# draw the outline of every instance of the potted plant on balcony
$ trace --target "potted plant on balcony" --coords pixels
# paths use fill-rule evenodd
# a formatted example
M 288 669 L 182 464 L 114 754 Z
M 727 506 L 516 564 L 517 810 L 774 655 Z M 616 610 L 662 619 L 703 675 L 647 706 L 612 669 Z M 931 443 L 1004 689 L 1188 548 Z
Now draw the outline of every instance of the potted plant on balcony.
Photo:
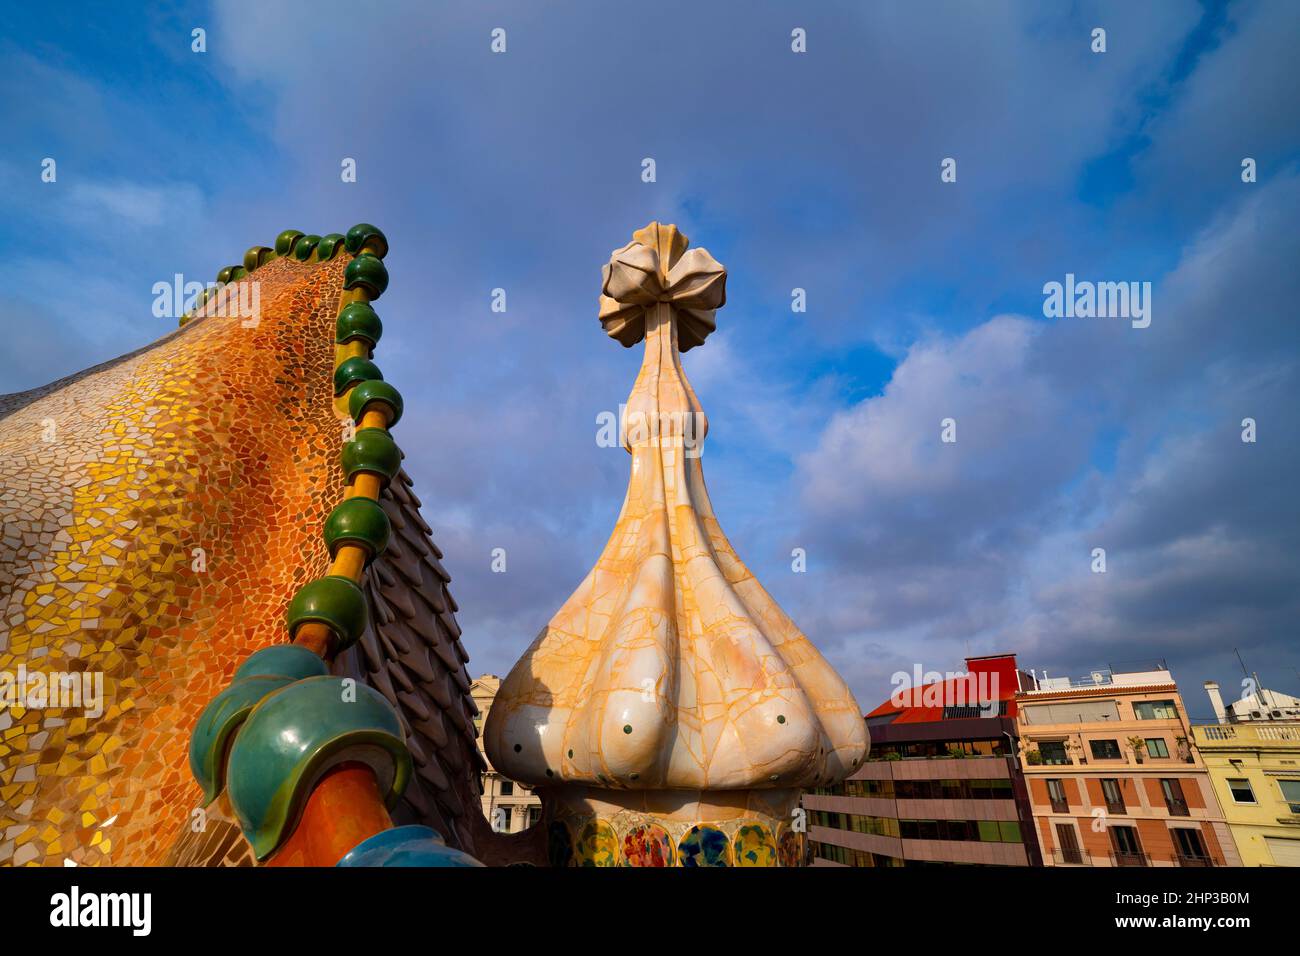
M 1043 761 L 1041 752 L 1037 748 L 1024 751 L 1027 764 L 1034 766 L 1042 765 Z
M 1139 764 L 1144 763 L 1145 747 L 1145 742 L 1143 738 L 1139 736 L 1133 736 L 1126 739 L 1132 749 L 1135 761 Z

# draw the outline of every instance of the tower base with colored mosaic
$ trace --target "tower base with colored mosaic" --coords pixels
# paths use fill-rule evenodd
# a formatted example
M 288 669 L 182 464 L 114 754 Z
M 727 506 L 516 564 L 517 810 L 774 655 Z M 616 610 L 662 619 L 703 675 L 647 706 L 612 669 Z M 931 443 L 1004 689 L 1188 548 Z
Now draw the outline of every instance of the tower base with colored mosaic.
M 807 842 L 798 805 L 799 790 L 683 791 L 674 790 L 614 792 L 581 787 L 548 789 L 550 820 L 548 827 L 548 856 L 552 866 L 739 867 L 804 866 Z

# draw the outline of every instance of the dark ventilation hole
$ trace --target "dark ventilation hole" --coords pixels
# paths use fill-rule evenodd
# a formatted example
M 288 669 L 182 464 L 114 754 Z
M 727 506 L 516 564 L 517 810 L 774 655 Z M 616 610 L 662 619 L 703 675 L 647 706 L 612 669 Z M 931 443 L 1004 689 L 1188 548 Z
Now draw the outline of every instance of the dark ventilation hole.
M 634 729 L 632 727 L 629 723 L 628 725 L 624 725 L 623 730 L 624 733 L 630 735 Z
M 778 724 L 786 724 L 786 719 L 784 715 L 778 715 L 777 720 Z
M 516 753 L 521 752 L 522 748 L 522 744 L 515 744 L 514 746 L 514 750 Z

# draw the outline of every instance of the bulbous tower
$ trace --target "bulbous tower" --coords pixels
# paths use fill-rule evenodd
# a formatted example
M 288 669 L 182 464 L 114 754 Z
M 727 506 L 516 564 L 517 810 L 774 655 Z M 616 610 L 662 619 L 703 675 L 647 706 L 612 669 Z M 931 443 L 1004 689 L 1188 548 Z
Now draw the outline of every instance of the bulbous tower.
M 608 334 L 627 347 L 645 340 L 645 356 L 621 422 L 621 438 L 632 459 L 628 491 L 612 535 L 595 566 L 534 641 L 500 687 L 484 731 L 487 755 L 502 774 L 540 789 L 546 805 L 552 863 L 592 865 L 801 865 L 804 827 L 796 808 L 801 789 L 835 782 L 851 774 L 866 756 L 869 740 L 861 712 L 847 686 L 738 558 L 712 511 L 700 462 L 708 422 L 681 365 L 680 352 L 702 344 L 715 327 L 714 312 L 725 303 L 725 270 L 704 248 L 687 251 L 688 240 L 672 225 L 649 224 L 604 267 L 599 317 Z

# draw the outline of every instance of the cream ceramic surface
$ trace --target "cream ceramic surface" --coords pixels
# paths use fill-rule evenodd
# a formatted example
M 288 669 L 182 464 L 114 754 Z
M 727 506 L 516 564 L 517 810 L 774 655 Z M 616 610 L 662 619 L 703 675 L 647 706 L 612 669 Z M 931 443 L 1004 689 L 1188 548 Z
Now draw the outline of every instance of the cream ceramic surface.
M 708 423 L 682 368 L 679 350 L 701 344 L 714 327 L 714 310 L 725 303 L 725 269 L 703 249 L 690 250 L 675 226 L 652 223 L 614 254 L 605 269 L 599 317 L 609 335 L 628 347 L 645 339 L 645 358 L 627 403 L 621 438 L 633 458 L 628 491 L 614 531 L 594 568 L 546 626 L 503 682 L 485 727 L 485 745 L 492 762 L 505 776 L 539 786 L 566 784 L 608 789 L 709 791 L 761 788 L 788 789 L 834 782 L 851 774 L 865 757 L 869 742 L 861 711 L 844 682 L 745 567 L 724 535 L 709 501 L 699 457 Z

